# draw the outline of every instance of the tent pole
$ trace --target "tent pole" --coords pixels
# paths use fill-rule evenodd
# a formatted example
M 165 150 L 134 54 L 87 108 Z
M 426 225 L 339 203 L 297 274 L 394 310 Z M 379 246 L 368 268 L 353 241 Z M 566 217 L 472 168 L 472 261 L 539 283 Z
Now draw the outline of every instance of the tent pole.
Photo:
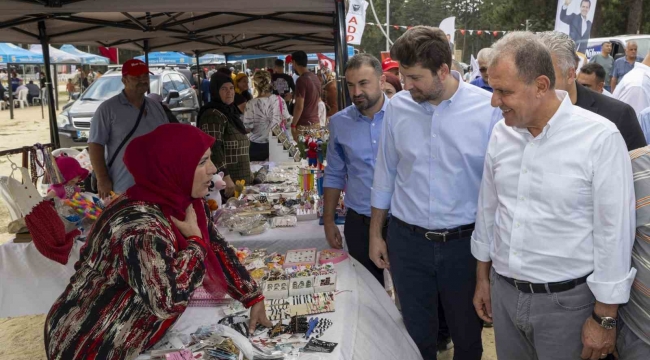
M 148 68 L 149 64 L 149 56 L 148 58 L 149 52 L 149 42 L 146 38 L 144 41 L 144 50 L 145 62 Z M 148 95 L 150 92 L 150 87 L 147 92 Z
M 12 80 L 13 76 L 12 77 L 13 72 L 11 69 L 11 64 L 7 64 L 8 76 L 8 85 L 9 99 L 10 119 L 13 120 L 14 118 L 14 108 Z
M 45 21 L 38 21 L 39 39 L 41 42 L 46 72 L 46 84 L 48 100 L 49 104 L 48 108 L 50 123 L 50 127 L 51 141 L 55 149 L 60 147 L 59 135 L 58 130 L 58 125 L 56 120 L 55 103 L 55 99 L 52 87 L 52 74 L 50 68 L 49 41 L 46 30 Z
M 198 92 L 198 99 L 200 107 L 204 106 L 203 105 L 202 92 L 201 84 L 202 84 L 201 70 L 200 61 L 200 53 L 197 49 L 193 52 L 195 53 L 197 68 L 197 73 L 198 83 L 196 84 Z
M 348 57 L 345 24 L 345 4 L 343 0 L 337 0 L 336 5 L 335 36 L 337 48 L 336 56 L 337 78 L 337 82 L 339 98 L 338 105 L 339 103 L 339 109 L 343 109 L 351 104 L 347 87 L 344 84 L 345 76 L 344 71 L 345 65 L 348 61 Z
M 55 99 L 54 105 L 56 110 L 58 111 L 59 110 L 58 97 L 58 67 L 57 63 L 52 65 L 54 71 L 53 74 L 52 78 L 54 86 L 53 87 L 53 92 Z M 49 45 L 48 47 L 48 54 L 49 52 Z

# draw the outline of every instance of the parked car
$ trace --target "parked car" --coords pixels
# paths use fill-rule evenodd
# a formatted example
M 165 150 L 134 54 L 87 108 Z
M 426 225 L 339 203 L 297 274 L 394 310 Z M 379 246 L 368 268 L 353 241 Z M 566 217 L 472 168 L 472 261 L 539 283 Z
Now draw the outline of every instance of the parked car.
M 62 145 L 66 147 L 78 146 L 87 141 L 89 133 L 91 120 L 96 110 L 102 102 L 120 93 L 124 87 L 122 80 L 121 67 L 111 67 L 103 76 L 96 80 L 75 100 L 65 106 L 57 118 L 59 133 Z M 199 108 L 198 98 L 188 79 L 176 69 L 168 67 L 150 67 L 151 72 L 150 79 L 150 92 L 160 94 L 180 123 L 195 123 Z
M 589 59 L 600 52 L 602 47 L 602 43 L 608 41 L 612 43 L 612 51 L 611 55 L 616 59 L 625 56 L 625 47 L 629 41 L 634 40 L 638 46 L 637 56 L 644 57 L 650 52 L 650 35 L 646 34 L 646 35 L 641 34 L 639 35 L 620 35 L 607 37 L 591 38 L 588 42 L 587 50 L 585 55 Z

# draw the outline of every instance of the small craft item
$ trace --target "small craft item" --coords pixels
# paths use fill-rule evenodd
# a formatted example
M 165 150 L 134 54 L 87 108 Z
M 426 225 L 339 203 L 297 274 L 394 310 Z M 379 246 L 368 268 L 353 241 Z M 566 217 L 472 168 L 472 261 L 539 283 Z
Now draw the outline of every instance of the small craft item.
M 330 328 L 333 324 L 332 320 L 324 318 L 319 318 L 321 319 L 316 318 L 317 322 L 316 326 L 313 328 L 311 332 L 305 335 L 305 338 L 320 338 L 326 330 Z
M 265 311 L 267 316 L 269 320 L 274 321 L 279 321 L 290 318 L 289 308 L 290 306 L 289 302 L 285 299 L 269 299 L 271 298 L 263 300 L 265 301 Z
M 311 338 L 307 344 L 302 350 L 306 352 L 332 353 L 338 344 L 337 343 L 329 342 L 322 341 L 314 338 Z
M 192 360 L 194 359 L 192 351 L 188 349 L 180 349 L 182 350 L 175 351 L 171 353 L 166 353 L 164 359 L 167 360 Z
M 249 335 L 248 321 L 249 322 L 248 316 L 229 316 L 222 319 L 217 323 L 228 326 L 232 328 L 247 338 Z
M 309 323 L 306 316 L 300 315 L 296 315 L 298 316 L 292 316 L 289 324 L 290 332 L 294 334 L 302 334 L 306 333 L 309 329 Z
M 64 203 L 69 206 L 73 209 L 79 214 L 92 220 L 96 220 L 102 212 L 102 209 L 94 202 L 85 198 L 79 193 L 75 193 L 70 200 L 65 198 Z
M 316 210 L 314 209 L 297 209 L 296 212 L 296 216 L 299 222 L 300 221 L 309 221 L 318 219 L 318 215 Z
M 276 217 L 271 219 L 271 228 L 286 227 L 295 227 L 297 224 L 298 220 L 296 216 L 292 215 L 286 215 L 288 216 L 284 216 Z
M 241 194 L 243 194 L 245 189 L 245 185 L 246 181 L 244 180 L 238 180 L 235 182 L 235 186 L 234 197 L 239 199 Z
M 223 179 L 224 173 L 220 172 L 217 174 L 213 175 L 209 189 L 208 195 L 206 197 L 209 209 L 213 212 L 219 209 L 222 205 L 222 200 L 221 196 L 220 191 L 226 188 L 226 183 Z
M 316 262 L 317 252 L 317 248 L 310 248 L 304 249 L 292 250 L 288 251 L 285 258 L 284 268 L 289 268 L 294 266 L 309 265 L 314 265 Z
M 319 275 L 315 277 L 314 290 L 315 293 L 324 292 L 331 292 L 336 291 L 336 273 L 330 273 L 328 274 Z
M 289 296 L 306 295 L 315 293 L 313 288 L 314 280 L 314 276 L 301 276 L 299 277 L 295 277 L 291 278 L 289 286 Z
M 268 336 L 269 338 L 273 338 L 289 332 L 290 328 L 290 326 L 282 324 L 282 321 L 278 321 L 272 328 L 268 330 Z
M 274 125 L 271 130 L 274 137 L 275 136 L 279 136 L 282 132 L 282 130 L 280 126 L 278 125 Z
M 319 254 L 319 264 L 331 263 L 335 264 L 348 259 L 348 254 L 344 250 L 336 249 L 328 249 L 322 250 Z
M 289 280 L 277 280 L 273 281 L 267 281 L 263 283 L 263 293 L 266 298 L 271 299 L 280 299 L 288 297 L 289 293 Z
M 253 183 L 254 185 L 263 183 L 266 181 L 266 177 L 268 172 L 268 170 L 266 167 L 262 167 L 255 173 Z

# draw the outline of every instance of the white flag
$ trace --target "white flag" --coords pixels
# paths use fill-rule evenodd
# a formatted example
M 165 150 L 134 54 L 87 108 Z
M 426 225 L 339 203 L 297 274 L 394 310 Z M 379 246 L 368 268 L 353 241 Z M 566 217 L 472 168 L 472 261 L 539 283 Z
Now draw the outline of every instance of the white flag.
M 440 29 L 446 34 L 448 39 L 451 44 L 455 43 L 455 17 L 449 17 L 442 20 L 439 26 Z M 453 44 L 452 47 L 453 49 Z
M 470 76 L 470 82 L 481 76 L 480 71 L 479 65 L 476 59 L 472 53 L 470 64 L 472 68 L 472 72 Z
M 366 22 L 366 10 L 369 5 L 367 1 L 361 0 L 351 0 L 346 18 L 346 40 L 348 44 L 355 45 L 360 45 Z

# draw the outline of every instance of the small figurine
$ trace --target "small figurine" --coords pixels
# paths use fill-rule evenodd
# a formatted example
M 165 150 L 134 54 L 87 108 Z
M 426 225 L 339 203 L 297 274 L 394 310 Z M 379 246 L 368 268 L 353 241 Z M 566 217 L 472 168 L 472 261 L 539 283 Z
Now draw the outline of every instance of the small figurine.
M 240 195 L 244 193 L 245 187 L 245 180 L 237 180 L 235 184 L 235 190 L 234 194 L 235 198 L 239 198 Z
M 206 197 L 208 205 L 210 211 L 215 211 L 222 206 L 222 200 L 221 196 L 220 191 L 226 188 L 226 183 L 223 179 L 223 172 L 219 172 L 218 174 L 213 175 L 208 195 Z

